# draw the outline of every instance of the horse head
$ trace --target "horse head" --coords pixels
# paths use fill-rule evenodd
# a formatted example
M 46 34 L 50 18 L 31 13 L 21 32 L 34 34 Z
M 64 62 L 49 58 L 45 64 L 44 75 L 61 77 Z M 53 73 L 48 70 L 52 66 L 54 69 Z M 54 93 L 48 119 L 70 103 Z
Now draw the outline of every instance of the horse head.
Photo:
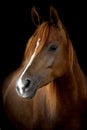
M 72 54 L 68 54 L 72 52 L 69 48 L 68 39 L 64 26 L 62 24 L 58 14 L 56 10 L 52 7 L 50 7 L 50 20 L 42 23 L 40 23 L 40 17 L 38 13 L 34 7 L 32 10 L 32 16 L 33 22 L 34 22 L 36 26 L 38 22 L 38 26 L 35 32 L 29 40 L 25 51 L 23 63 L 25 64 L 25 67 L 17 80 L 16 85 L 16 89 L 19 95 L 24 98 L 32 98 L 35 94 L 38 89 L 46 85 L 56 79 L 62 76 L 71 68 L 70 66 L 71 60 L 73 56 Z M 34 19 L 38 19 L 36 23 Z

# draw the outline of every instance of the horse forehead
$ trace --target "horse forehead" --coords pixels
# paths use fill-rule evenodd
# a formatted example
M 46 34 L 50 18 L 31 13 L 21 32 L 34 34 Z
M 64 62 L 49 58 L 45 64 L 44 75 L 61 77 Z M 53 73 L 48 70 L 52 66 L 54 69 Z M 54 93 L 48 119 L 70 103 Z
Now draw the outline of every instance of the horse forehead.
M 60 34 L 58 28 L 52 26 L 51 28 L 50 26 L 49 38 L 49 40 L 55 40 L 59 39 Z
M 65 42 L 66 38 L 66 34 L 64 30 L 65 29 L 61 29 L 61 31 L 59 28 L 52 26 L 50 28 L 49 36 L 48 40 L 50 41 L 53 40 L 59 40 L 57 41 L 64 40 Z

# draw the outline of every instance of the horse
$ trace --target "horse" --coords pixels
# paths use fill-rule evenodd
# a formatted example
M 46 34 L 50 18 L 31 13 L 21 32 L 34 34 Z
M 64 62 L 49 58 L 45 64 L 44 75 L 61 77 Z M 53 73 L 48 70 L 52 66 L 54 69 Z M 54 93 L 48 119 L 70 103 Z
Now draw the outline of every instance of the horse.
M 22 62 L 18 69 L 11 73 L 6 79 L 3 84 L 2 91 L 3 103 L 4 111 L 6 115 L 10 121 L 17 130 L 86 130 L 87 128 L 86 122 L 87 114 L 87 79 L 79 64 L 78 59 L 67 30 L 61 21 L 59 17 L 58 12 L 53 6 L 50 6 L 49 16 L 50 20 L 40 22 L 41 18 L 38 13 L 34 6 L 31 11 L 32 13 L 32 20 L 37 26 L 36 30 L 27 42 Z

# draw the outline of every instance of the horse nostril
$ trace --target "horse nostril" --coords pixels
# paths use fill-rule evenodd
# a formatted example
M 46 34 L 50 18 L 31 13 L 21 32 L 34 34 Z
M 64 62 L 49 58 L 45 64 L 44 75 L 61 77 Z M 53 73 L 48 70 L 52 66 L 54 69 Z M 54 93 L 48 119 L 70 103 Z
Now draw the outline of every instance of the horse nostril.
M 24 84 L 25 91 L 28 91 L 29 89 L 30 83 L 31 85 L 31 80 L 29 79 L 25 79 Z

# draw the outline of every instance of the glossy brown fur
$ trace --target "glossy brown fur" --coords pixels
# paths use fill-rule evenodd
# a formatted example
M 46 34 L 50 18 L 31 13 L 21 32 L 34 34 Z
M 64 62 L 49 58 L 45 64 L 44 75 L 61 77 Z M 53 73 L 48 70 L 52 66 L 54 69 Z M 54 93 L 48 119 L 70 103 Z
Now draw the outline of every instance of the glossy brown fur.
M 52 23 L 52 18 L 51 20 L 51 24 L 47 23 L 49 22 L 44 22 L 39 26 L 34 34 L 30 39 L 27 44 L 26 50 L 25 51 L 24 58 L 22 64 L 19 69 L 14 72 L 8 77 L 4 83 L 3 88 L 2 95 L 3 93 L 3 101 L 6 114 L 9 118 L 12 123 L 16 126 L 18 130 L 85 130 L 86 126 L 86 121 L 85 114 L 87 114 L 87 88 L 86 79 L 78 63 L 78 61 L 74 50 L 72 46 L 72 44 L 66 31 L 62 24 L 59 20 L 58 27 L 54 26 Z M 36 58 L 41 51 L 45 45 L 45 44 L 55 40 L 61 42 L 61 40 L 63 44 L 66 44 L 68 56 L 66 52 L 62 52 L 67 58 L 67 63 L 66 60 L 64 64 L 60 64 L 60 67 L 63 67 L 64 73 L 62 76 L 56 78 L 45 86 L 38 89 L 35 95 L 32 99 L 24 99 L 18 95 L 15 88 L 16 84 L 16 80 L 17 80 L 24 67 L 28 62 L 33 52 L 35 47 L 35 43 L 36 43 L 39 36 L 41 38 L 41 42 L 36 54 Z M 33 70 L 31 64 L 31 73 L 32 71 L 35 73 L 38 68 L 38 66 Z M 64 65 L 68 66 L 64 69 Z M 55 69 L 56 73 L 57 71 L 56 66 Z M 56 11 L 54 10 L 55 15 L 56 15 Z M 63 73 L 58 70 L 59 72 L 57 73 Z M 58 16 L 57 14 L 57 19 L 59 19 Z M 42 60 L 40 64 L 42 64 Z M 56 61 L 54 62 L 57 62 L 57 58 Z

